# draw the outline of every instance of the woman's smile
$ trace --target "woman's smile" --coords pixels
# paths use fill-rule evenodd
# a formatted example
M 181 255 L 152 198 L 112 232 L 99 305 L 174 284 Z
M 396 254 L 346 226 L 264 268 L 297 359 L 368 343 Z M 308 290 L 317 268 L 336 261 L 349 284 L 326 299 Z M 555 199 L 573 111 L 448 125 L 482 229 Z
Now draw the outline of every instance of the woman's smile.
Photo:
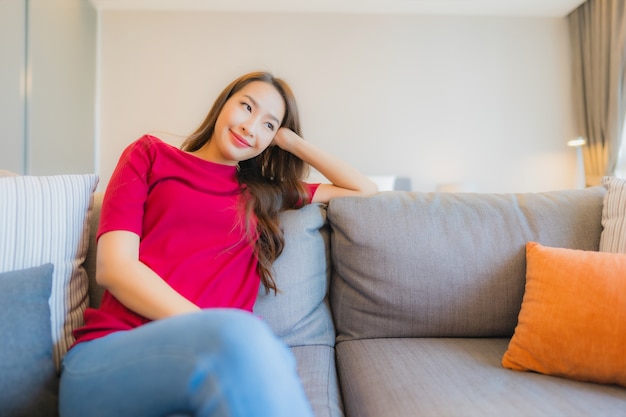
M 246 139 L 234 132 L 234 131 L 230 130 L 230 133 L 233 139 L 234 144 L 239 147 L 244 148 L 249 148 L 253 146 L 246 140 Z

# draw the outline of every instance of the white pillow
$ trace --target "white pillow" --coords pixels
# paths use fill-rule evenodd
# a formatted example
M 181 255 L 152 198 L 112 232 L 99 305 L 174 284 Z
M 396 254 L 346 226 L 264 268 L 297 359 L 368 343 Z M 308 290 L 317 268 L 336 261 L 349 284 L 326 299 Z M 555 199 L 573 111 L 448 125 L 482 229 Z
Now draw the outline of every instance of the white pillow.
M 83 313 L 88 303 L 88 277 L 82 265 L 88 249 L 88 222 L 92 204 L 92 198 L 98 179 L 93 173 L 84 175 L 32 176 L 17 176 L 0 178 L 0 272 L 18 270 L 38 266 L 45 263 L 52 263 L 54 267 L 52 290 L 49 302 L 51 311 L 52 336 L 55 363 L 58 367 L 62 358 L 74 341 L 71 331 L 83 324 Z
M 603 203 L 602 220 L 603 230 L 601 234 L 600 245 L 599 249 L 604 252 L 621 253 L 626 253 L 626 179 L 614 177 L 604 177 L 601 182 L 607 190 Z

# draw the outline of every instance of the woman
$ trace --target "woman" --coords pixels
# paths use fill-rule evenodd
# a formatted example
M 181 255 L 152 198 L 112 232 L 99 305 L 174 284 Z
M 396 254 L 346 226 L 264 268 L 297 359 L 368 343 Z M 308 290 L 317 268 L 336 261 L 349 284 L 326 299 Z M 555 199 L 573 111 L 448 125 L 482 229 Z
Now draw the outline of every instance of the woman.
M 270 268 L 285 244 L 278 222 L 279 211 L 312 202 L 328 202 L 332 197 L 375 194 L 377 186 L 348 165 L 301 139 L 298 113 L 293 94 L 286 83 L 266 73 L 250 73 L 232 82 L 218 97 L 202 124 L 183 144 L 181 151 L 152 136 L 144 136 L 124 150 L 105 193 L 98 233 L 97 282 L 106 289 L 100 308 L 85 311 L 85 326 L 75 331 L 76 343 L 64 359 L 60 386 L 60 412 L 62 417 L 77 416 L 307 416 L 312 415 L 296 373 L 294 359 L 263 322 L 251 313 L 261 282 L 267 291 L 277 291 Z M 301 181 L 309 164 L 323 173 L 333 184 L 308 185 Z

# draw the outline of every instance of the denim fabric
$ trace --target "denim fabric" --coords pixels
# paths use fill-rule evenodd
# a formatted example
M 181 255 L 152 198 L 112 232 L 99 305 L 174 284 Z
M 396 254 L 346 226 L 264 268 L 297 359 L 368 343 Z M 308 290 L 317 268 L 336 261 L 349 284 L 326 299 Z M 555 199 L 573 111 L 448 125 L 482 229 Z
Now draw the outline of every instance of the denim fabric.
M 80 344 L 71 349 L 64 359 L 60 387 L 60 413 L 61 417 L 178 416 L 226 417 L 235 416 L 309 417 L 313 415 L 297 375 L 295 361 L 289 349 L 278 340 L 264 322 L 250 313 L 231 309 L 212 309 L 153 322 L 127 332 L 118 332 L 100 339 Z

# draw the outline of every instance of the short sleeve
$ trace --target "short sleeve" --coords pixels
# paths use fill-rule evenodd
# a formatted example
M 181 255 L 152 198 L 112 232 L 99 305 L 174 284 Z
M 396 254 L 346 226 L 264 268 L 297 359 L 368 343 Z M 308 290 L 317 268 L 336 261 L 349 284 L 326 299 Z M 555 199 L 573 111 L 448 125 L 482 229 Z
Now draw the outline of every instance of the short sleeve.
M 305 204 L 309 204 L 313 201 L 313 197 L 318 188 L 320 184 L 318 183 L 312 184 L 308 183 L 304 183 L 304 185 L 307 190 L 308 199 Z
M 295 208 L 302 208 L 302 207 L 311 203 L 314 195 L 316 191 L 320 184 L 312 184 L 304 182 L 302 182 L 302 185 L 306 194 L 306 201 L 301 198 L 296 202 Z
M 121 230 L 130 231 L 141 236 L 144 207 L 147 198 L 149 187 L 149 179 L 153 158 L 154 149 L 149 137 L 145 136 L 130 145 L 124 150 L 112 175 L 104 196 L 100 221 L 97 238 L 108 231 Z

